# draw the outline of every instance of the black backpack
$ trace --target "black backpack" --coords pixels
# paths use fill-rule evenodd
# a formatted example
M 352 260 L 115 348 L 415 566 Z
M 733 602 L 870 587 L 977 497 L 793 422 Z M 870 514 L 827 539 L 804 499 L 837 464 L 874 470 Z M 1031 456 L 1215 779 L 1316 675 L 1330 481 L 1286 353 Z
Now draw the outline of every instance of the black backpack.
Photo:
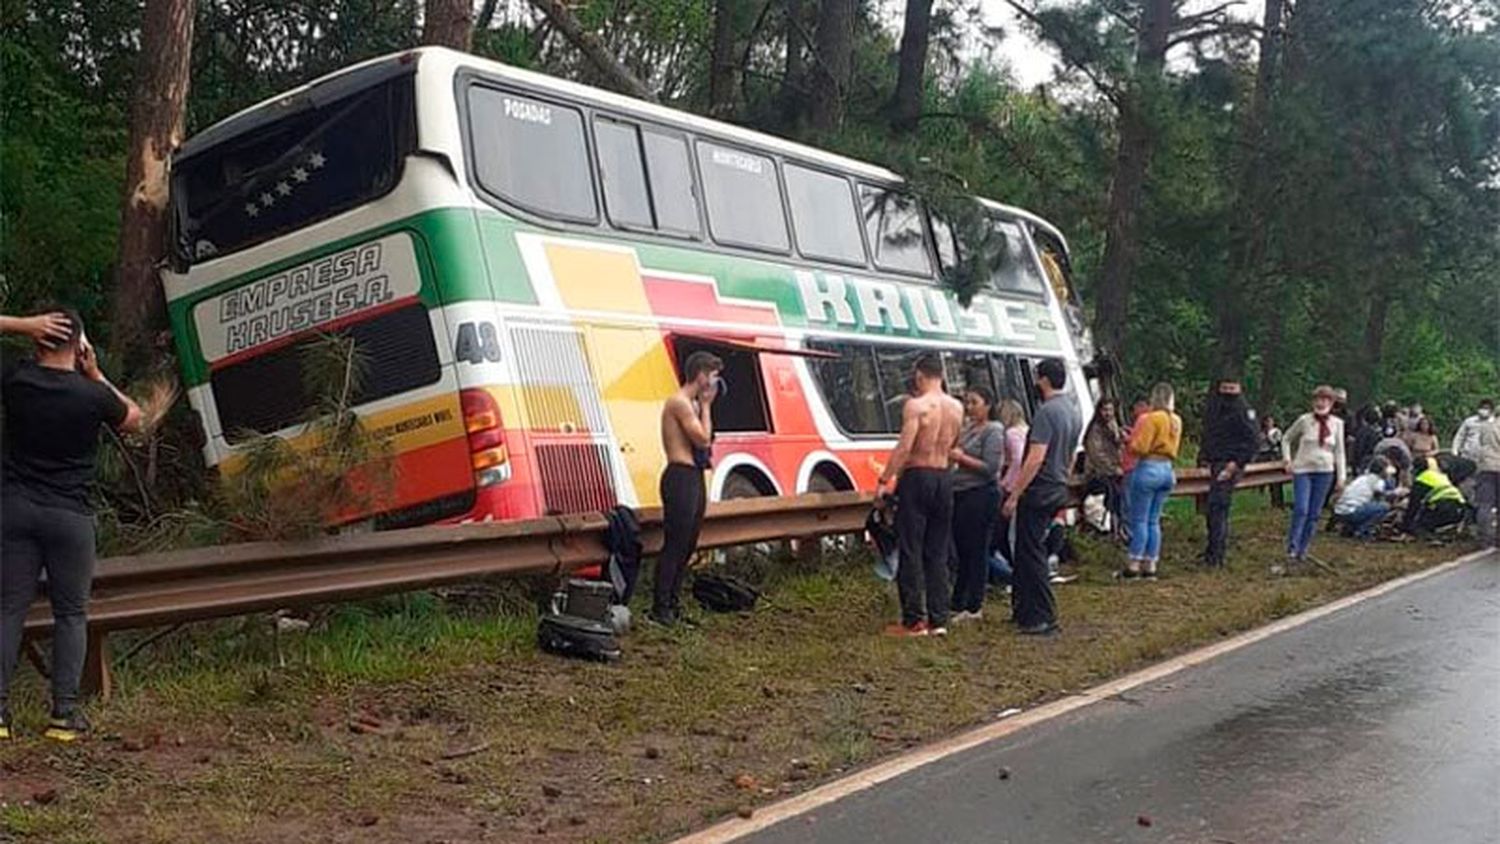
M 693 597 L 706 609 L 715 612 L 745 612 L 753 609 L 760 595 L 759 591 L 744 581 L 729 575 L 714 573 L 705 573 L 695 576 L 692 588 Z
M 621 650 L 613 629 L 608 624 L 575 616 L 560 614 L 546 614 L 540 620 L 537 633 L 539 647 L 544 651 L 562 656 L 603 661 L 615 661 L 621 658 Z

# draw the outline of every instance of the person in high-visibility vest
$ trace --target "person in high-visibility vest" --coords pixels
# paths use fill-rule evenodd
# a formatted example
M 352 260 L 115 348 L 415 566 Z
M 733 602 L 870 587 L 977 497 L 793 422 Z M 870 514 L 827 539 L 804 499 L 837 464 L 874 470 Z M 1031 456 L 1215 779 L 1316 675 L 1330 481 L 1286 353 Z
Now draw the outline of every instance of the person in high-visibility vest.
M 1460 523 L 1466 515 L 1468 506 L 1462 493 L 1442 470 L 1435 459 L 1416 458 L 1413 463 L 1414 480 L 1403 523 L 1403 530 L 1409 534 L 1431 533 L 1441 528 Z

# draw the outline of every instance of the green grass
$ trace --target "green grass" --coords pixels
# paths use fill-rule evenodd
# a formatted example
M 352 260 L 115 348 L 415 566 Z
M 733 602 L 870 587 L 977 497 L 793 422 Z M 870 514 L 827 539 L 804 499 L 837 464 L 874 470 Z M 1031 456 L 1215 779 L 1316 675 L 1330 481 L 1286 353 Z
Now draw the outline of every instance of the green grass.
M 118 695 L 93 711 L 102 734 L 87 745 L 57 751 L 30 737 L 0 748 L 0 764 L 21 783 L 58 787 L 60 798 L 48 807 L 21 807 L 0 777 L 0 831 L 22 840 L 216 841 L 355 840 L 532 840 L 578 840 L 659 839 L 907 747 L 985 721 L 1008 707 L 1028 705 L 1453 556 L 1465 549 L 1406 545 L 1361 545 L 1320 535 L 1316 550 L 1338 566 L 1338 574 L 1272 581 L 1264 563 L 1279 556 L 1284 517 L 1255 494 L 1236 497 L 1236 542 L 1227 572 L 1186 571 L 1178 562 L 1197 554 L 1204 531 L 1189 502 L 1172 502 L 1161 583 L 1121 585 L 1111 579 L 1120 551 L 1104 542 L 1079 538 L 1080 582 L 1057 590 L 1065 635 L 1041 643 L 1015 636 L 1000 621 L 1005 605 L 992 599 L 986 623 L 956 630 L 948 640 L 896 641 L 877 634 L 896 609 L 892 587 L 873 578 L 863 552 L 828 560 L 818 569 L 748 563 L 763 579 L 771 602 L 749 616 L 713 616 L 697 631 L 638 630 L 625 640 L 626 658 L 615 666 L 562 661 L 535 652 L 534 617 L 526 602 L 503 590 L 455 605 L 423 594 L 337 609 L 319 617 L 310 633 L 275 640 L 265 619 L 196 626 L 173 634 L 146 649 L 118 671 Z M 24 670 L 18 706 L 23 731 L 34 732 L 41 715 L 36 679 Z M 384 726 L 378 735 L 350 732 L 350 719 L 372 713 Z M 484 752 L 444 761 L 443 752 L 486 742 Z M 756 779 L 748 792 L 731 782 L 740 773 Z

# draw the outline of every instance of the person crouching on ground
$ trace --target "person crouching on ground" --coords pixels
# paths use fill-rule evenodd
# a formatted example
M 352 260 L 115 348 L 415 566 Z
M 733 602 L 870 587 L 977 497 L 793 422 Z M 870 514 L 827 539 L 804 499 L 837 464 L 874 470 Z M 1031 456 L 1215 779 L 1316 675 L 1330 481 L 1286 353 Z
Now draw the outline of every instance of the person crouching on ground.
M 1077 407 L 1063 392 L 1066 387 L 1066 371 L 1061 361 L 1047 358 L 1036 365 L 1035 382 L 1044 400 L 1037 410 L 1029 431 L 1026 455 L 1012 493 L 1003 506 L 1002 514 L 1015 523 L 1012 593 L 1013 617 L 1021 633 L 1029 635 L 1049 635 L 1057 632 L 1056 603 L 1049 584 L 1046 537 L 1055 513 L 1071 500 L 1068 489 L 1069 469 L 1081 435 L 1082 423 Z
M 681 587 L 689 559 L 696 549 L 705 513 L 707 497 L 703 474 L 711 467 L 710 449 L 713 437 L 712 406 L 720 388 L 719 375 L 723 368 L 723 360 L 709 352 L 697 351 L 689 355 L 683 364 L 683 385 L 664 405 L 661 422 L 661 436 L 667 463 L 660 480 L 659 490 L 663 509 L 663 545 L 658 559 L 652 609 L 648 618 L 659 625 L 671 627 L 683 619 L 680 604 Z
M 999 477 L 1004 450 L 1005 432 L 999 423 L 990 419 L 995 396 L 984 386 L 972 386 L 965 392 L 964 403 L 965 418 L 959 444 L 950 455 L 954 465 L 952 535 L 958 558 L 957 576 L 953 596 L 951 621 L 956 622 L 980 619 L 987 584 L 989 548 L 1000 506 Z
M 1345 443 L 1342 420 L 1332 414 L 1336 391 L 1324 384 L 1314 389 L 1311 411 L 1301 416 L 1286 430 L 1282 445 L 1283 458 L 1293 477 L 1294 506 L 1286 546 L 1288 563 L 1299 565 L 1309 558 L 1310 545 L 1329 493 L 1337 493 L 1346 474 Z M 1284 574 L 1284 566 L 1272 565 L 1272 574 Z
M 1435 458 L 1415 458 L 1413 462 L 1414 479 L 1402 525 L 1403 532 L 1412 536 L 1429 535 L 1443 528 L 1460 523 L 1466 515 L 1467 505 L 1462 493 L 1444 472 Z
M 915 363 L 914 383 L 918 395 L 904 401 L 899 441 L 877 483 L 877 499 L 889 494 L 889 483 L 898 477 L 896 521 L 900 552 L 897 576 L 901 621 L 886 628 L 887 634 L 897 636 L 947 635 L 949 591 L 948 565 L 954 502 L 950 457 L 958 443 L 963 417 L 961 404 L 943 391 L 943 361 L 935 354 L 923 354 Z
M 1225 564 L 1229 530 L 1229 519 L 1233 493 L 1249 462 L 1254 458 L 1258 445 L 1258 431 L 1252 414 L 1242 395 L 1242 386 L 1236 378 L 1222 378 L 1217 382 L 1207 398 L 1205 407 L 1200 462 L 1208 467 L 1210 474 L 1210 488 L 1207 498 L 1206 517 L 1208 537 L 1206 547 L 1200 561 L 1205 566 L 1220 567 Z
M 40 575 L 45 571 L 54 623 L 52 638 L 52 710 L 46 737 L 65 742 L 81 737 L 90 729 L 78 703 L 87 643 L 87 607 L 95 559 L 95 524 L 87 489 L 94 475 L 100 425 L 123 431 L 139 431 L 143 417 L 140 408 L 106 379 L 84 332 L 83 322 L 75 311 L 64 309 L 28 318 L 0 317 L 0 332 L 31 336 L 36 348 L 33 357 L 5 367 L 0 375 L 0 395 L 4 408 L 4 450 L 0 460 L 0 624 L 0 738 L 9 738 L 12 729 L 7 697 L 19 654 L 26 613 L 34 598 Z
M 1183 425 L 1180 417 L 1175 412 L 1175 394 L 1170 384 L 1158 383 L 1151 389 L 1150 400 L 1152 410 L 1143 416 L 1135 426 L 1128 447 L 1139 459 L 1129 479 L 1130 535 L 1127 564 L 1120 574 L 1123 579 L 1143 578 L 1155 580 L 1162 542 L 1160 522 L 1164 506 L 1175 484 L 1173 464 L 1179 450 Z
M 1334 505 L 1334 520 L 1340 527 L 1343 535 L 1363 539 L 1370 539 L 1375 528 L 1389 514 L 1391 507 L 1389 499 L 1396 497 L 1397 491 L 1395 482 L 1396 470 L 1385 458 L 1377 456 L 1369 460 L 1365 473 L 1349 483 Z

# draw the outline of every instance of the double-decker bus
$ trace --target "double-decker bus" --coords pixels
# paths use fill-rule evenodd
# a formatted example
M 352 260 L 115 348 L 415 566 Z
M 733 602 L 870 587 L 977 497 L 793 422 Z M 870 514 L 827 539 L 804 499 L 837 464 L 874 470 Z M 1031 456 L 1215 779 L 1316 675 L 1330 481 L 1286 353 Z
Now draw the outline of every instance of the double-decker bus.
M 714 404 L 712 499 L 872 487 L 895 441 L 914 356 L 939 351 L 953 392 L 976 382 L 1032 406 L 1030 365 L 1045 357 L 1066 361 L 1072 397 L 1086 416 L 1093 406 L 1080 354 L 1088 354 L 1061 233 L 1031 213 L 983 200 L 1007 247 L 985 290 L 965 309 L 938 282 L 961 253 L 954 235 L 885 169 L 771 136 L 440 48 L 426 48 L 360 63 L 231 116 L 187 141 L 171 161 L 172 265 L 163 282 L 188 395 L 205 428 L 207 463 L 231 472 L 248 438 L 269 433 L 296 441 L 316 400 L 303 385 L 304 345 L 328 333 L 352 339 L 365 371 L 353 401 L 365 427 L 391 444 L 393 498 L 356 519 L 381 527 L 526 517 L 658 504 L 659 415 L 688 353 L 705 348 L 723 357 L 728 391 Z

